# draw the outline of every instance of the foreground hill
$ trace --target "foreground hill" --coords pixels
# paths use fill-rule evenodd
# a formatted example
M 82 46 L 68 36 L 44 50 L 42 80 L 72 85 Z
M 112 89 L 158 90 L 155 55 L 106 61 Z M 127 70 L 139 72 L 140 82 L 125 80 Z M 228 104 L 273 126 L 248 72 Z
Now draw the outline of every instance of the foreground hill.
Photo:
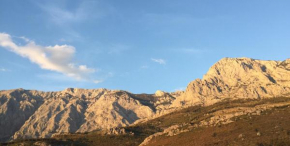
M 179 111 L 187 107 L 194 107 L 211 106 L 226 100 L 251 99 L 259 99 L 259 103 L 264 101 L 260 99 L 269 99 L 274 98 L 273 103 L 277 102 L 275 97 L 282 97 L 287 99 L 290 95 L 290 60 L 280 61 L 265 61 L 246 58 L 224 58 L 211 67 L 202 79 L 198 79 L 190 82 L 185 92 L 167 93 L 158 90 L 155 94 L 133 94 L 128 91 L 100 89 L 77 89 L 69 88 L 63 91 L 55 92 L 45 92 L 19 89 L 0 92 L 0 137 L 2 141 L 20 139 L 43 138 L 48 138 L 67 133 L 83 133 L 95 131 L 101 131 L 107 134 L 114 134 L 127 133 L 123 130 L 113 128 L 115 127 L 122 127 L 145 122 L 151 119 L 155 119 L 165 114 Z M 168 123 L 167 127 L 154 127 L 146 132 L 132 129 L 135 136 L 124 134 L 124 136 L 130 139 L 138 138 L 137 142 L 132 145 L 140 144 L 147 136 L 156 133 L 150 137 L 159 137 L 164 131 L 171 131 L 182 126 L 171 121 L 164 120 L 159 123 Z M 214 117 L 208 121 L 217 121 L 226 124 L 231 123 L 232 116 L 224 115 L 230 118 L 226 118 L 220 121 L 218 117 Z M 214 124 L 208 124 L 204 121 L 198 125 L 192 125 L 192 121 L 186 121 L 185 126 L 189 124 L 194 127 L 205 126 L 214 126 Z M 236 109 L 232 109 L 233 115 L 241 116 L 243 112 Z M 150 143 L 152 138 L 148 137 L 143 144 Z M 186 129 L 182 133 L 190 131 L 192 129 Z M 268 105 L 275 107 L 281 105 Z M 142 136 L 136 136 L 139 132 Z M 235 105 L 239 108 L 239 103 Z M 251 111 L 256 109 L 248 109 Z M 264 111 L 263 107 L 260 111 Z

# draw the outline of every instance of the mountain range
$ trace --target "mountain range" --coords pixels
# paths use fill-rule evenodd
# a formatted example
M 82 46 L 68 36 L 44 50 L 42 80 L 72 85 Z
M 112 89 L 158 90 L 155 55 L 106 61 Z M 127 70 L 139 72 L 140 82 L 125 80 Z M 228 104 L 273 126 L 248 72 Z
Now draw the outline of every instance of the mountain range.
M 249 100 L 266 100 L 285 98 L 290 97 L 290 59 L 282 61 L 271 61 L 259 60 L 248 58 L 223 58 L 211 67 L 202 79 L 197 79 L 189 83 L 185 91 L 178 91 L 170 93 L 158 90 L 153 94 L 135 94 L 128 91 L 103 89 L 88 89 L 68 88 L 62 91 L 54 92 L 47 92 L 32 90 L 17 89 L 0 91 L 0 142 L 6 142 L 24 139 L 45 138 L 52 138 L 67 134 L 79 134 L 100 131 L 105 131 L 106 134 L 117 134 L 128 133 L 128 129 L 122 131 L 121 127 L 128 127 L 152 121 L 177 112 L 199 106 L 204 107 L 212 107 L 226 101 Z M 224 111 L 211 116 L 207 121 L 200 120 L 198 124 L 191 125 L 192 127 L 207 126 L 211 126 L 217 123 L 227 124 L 232 122 L 232 118 L 247 114 L 257 114 L 270 108 L 277 107 L 288 106 L 288 99 L 284 102 L 280 103 L 275 102 L 267 104 L 260 104 L 254 107 L 241 108 L 238 104 L 229 111 Z M 156 131 L 151 135 L 142 139 L 143 143 L 141 145 L 149 144 L 152 138 L 165 134 L 170 135 L 176 135 L 190 131 L 187 124 L 190 123 L 177 124 L 173 122 L 168 126 L 160 131 Z M 226 118 L 221 118 L 222 114 Z M 188 128 L 180 128 L 184 126 Z

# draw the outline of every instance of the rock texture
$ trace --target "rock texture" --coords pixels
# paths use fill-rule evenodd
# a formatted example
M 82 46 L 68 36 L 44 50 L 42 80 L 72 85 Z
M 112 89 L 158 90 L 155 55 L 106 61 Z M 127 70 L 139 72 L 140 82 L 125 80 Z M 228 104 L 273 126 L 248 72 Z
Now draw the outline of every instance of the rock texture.
M 63 133 L 88 132 L 96 130 L 109 130 L 112 128 L 125 126 L 157 117 L 178 109 L 199 104 L 205 105 L 210 105 L 227 98 L 235 99 L 240 98 L 267 98 L 281 96 L 290 96 L 290 59 L 283 61 L 268 61 L 256 60 L 248 58 L 224 58 L 211 67 L 207 73 L 203 78 L 192 81 L 184 92 L 183 91 L 168 93 L 159 90 L 154 94 L 134 94 L 124 91 L 119 90 L 97 89 L 79 89 L 69 88 L 63 91 L 57 92 L 46 92 L 18 89 L 14 90 L 0 91 L 0 141 L 5 141 L 11 139 L 34 138 L 41 138 L 50 137 L 56 134 Z
M 211 67 L 208 72 L 204 75 L 203 79 L 197 79 L 193 81 L 188 85 L 186 90 L 184 94 L 177 98 L 172 105 L 174 107 L 181 107 L 194 105 L 199 104 L 210 105 L 220 101 L 225 98 L 267 98 L 281 96 L 289 96 L 290 90 L 290 59 L 283 61 L 266 61 L 258 60 L 247 58 L 224 58 Z
M 147 94 L 138 95 L 123 91 L 118 90 L 96 89 L 91 90 L 70 88 L 59 92 L 43 92 L 19 89 L 0 92 L 0 133 L 1 141 L 5 141 L 9 139 L 40 138 L 50 137 L 58 133 L 91 132 L 89 131 L 109 129 L 115 127 L 127 126 L 139 119 L 151 118 L 155 114 L 157 106 L 162 106 L 166 97 Z M 164 103 L 165 105 L 169 103 Z
M 8 139 L 18 130 L 19 130 L 26 120 L 33 115 L 36 110 L 42 105 L 44 101 L 44 97 L 50 94 L 51 93 L 48 93 L 33 91 L 26 92 L 26 91 L 22 89 L 17 89 L 19 90 L 7 91 L 1 91 L 0 94 L 0 141 L 3 141 Z

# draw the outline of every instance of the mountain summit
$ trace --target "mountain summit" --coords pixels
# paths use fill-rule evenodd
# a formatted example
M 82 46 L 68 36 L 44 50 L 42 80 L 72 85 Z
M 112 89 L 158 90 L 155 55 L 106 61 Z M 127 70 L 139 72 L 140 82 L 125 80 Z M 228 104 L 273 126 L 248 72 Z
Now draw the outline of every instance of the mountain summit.
M 290 90 L 290 59 L 283 61 L 270 61 L 258 60 L 247 58 L 224 58 L 219 61 L 210 68 L 208 72 L 204 75 L 203 79 L 197 79 L 189 83 L 185 92 L 183 95 L 175 100 L 173 104 L 174 106 L 178 107 L 182 105 L 192 105 L 199 104 L 210 105 L 219 101 L 226 98 L 230 98 L 234 99 L 239 98 L 267 98 L 281 96 L 289 96 Z

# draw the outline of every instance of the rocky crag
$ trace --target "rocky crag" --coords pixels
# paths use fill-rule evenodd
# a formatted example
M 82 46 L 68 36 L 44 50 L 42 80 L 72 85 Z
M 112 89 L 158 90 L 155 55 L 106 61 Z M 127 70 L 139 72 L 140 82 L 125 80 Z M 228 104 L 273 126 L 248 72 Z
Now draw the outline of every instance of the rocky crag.
M 45 92 L 19 89 L 3 91 L 0 92 L 0 137 L 2 141 L 5 141 L 15 139 L 40 138 L 47 138 L 59 133 L 74 133 L 78 132 L 82 133 L 97 130 L 107 130 L 114 127 L 120 127 L 130 125 L 139 119 L 143 119 L 153 117 L 163 106 L 170 105 L 174 97 L 169 94 L 165 93 L 161 96 L 152 94 L 134 94 L 124 91 L 118 90 L 96 89 L 89 90 L 85 89 L 77 89 L 69 88 L 59 92 Z
M 247 58 L 224 58 L 212 66 L 202 79 L 197 79 L 189 83 L 186 90 L 184 94 L 175 100 L 172 105 L 174 107 L 181 107 L 194 105 L 198 104 L 209 105 L 213 104 L 226 98 L 236 99 L 241 98 L 268 98 L 282 96 L 289 96 L 290 90 L 290 59 L 283 61 L 268 61 L 258 60 Z
M 139 121 L 145 121 L 165 114 L 178 109 L 200 104 L 206 106 L 227 99 L 254 98 L 262 99 L 282 96 L 287 98 L 290 94 L 290 59 L 283 61 L 268 61 L 256 60 L 248 58 L 224 58 L 211 67 L 202 79 L 197 79 L 191 82 L 187 87 L 186 91 L 182 92 L 167 93 L 162 91 L 158 91 L 154 94 L 133 94 L 126 91 L 102 89 L 79 89 L 69 88 L 63 91 L 55 92 L 46 92 L 18 89 L 14 90 L 0 91 L 0 140 L 4 141 L 16 139 L 31 138 L 39 138 L 50 137 L 56 134 L 65 133 L 89 132 L 96 130 L 108 130 L 115 127 L 121 127 L 133 124 Z

